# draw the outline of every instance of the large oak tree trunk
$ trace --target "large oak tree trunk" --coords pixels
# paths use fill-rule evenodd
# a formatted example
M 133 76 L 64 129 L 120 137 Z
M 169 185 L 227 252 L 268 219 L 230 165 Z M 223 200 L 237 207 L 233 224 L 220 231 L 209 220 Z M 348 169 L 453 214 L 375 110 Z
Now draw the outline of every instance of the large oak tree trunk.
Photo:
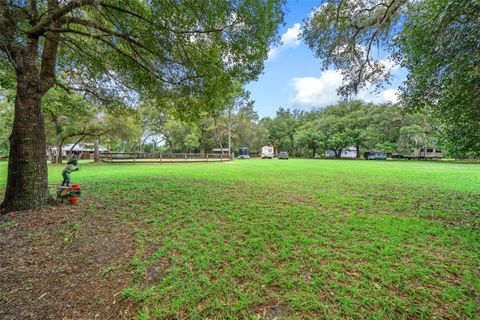
M 100 146 L 99 139 L 95 139 L 94 142 L 94 162 L 100 162 Z
M 63 145 L 63 141 L 62 141 L 57 144 L 57 153 L 56 157 L 57 155 L 56 162 L 58 164 L 62 164 L 62 153 Z
M 341 158 L 341 155 L 342 149 L 337 149 L 339 150 L 335 150 L 335 157 L 337 158 Z
M 43 46 L 40 65 L 39 60 L 39 35 L 28 37 L 25 48 L 19 49 L 17 45 L 12 52 L 12 58 L 16 76 L 16 91 L 14 119 L 10 139 L 10 146 L 7 181 L 4 200 L 0 206 L 0 212 L 4 212 L 42 207 L 54 201 L 49 195 L 48 182 L 47 153 L 44 120 L 41 104 L 42 96 L 54 85 L 56 58 L 60 35 L 47 32 Z M 58 2 L 49 0 L 49 8 L 58 6 Z
M 145 154 L 145 140 L 144 140 L 141 138 L 139 138 L 139 152 L 143 154 L 144 152 Z
M 229 118 L 228 127 L 228 155 L 229 159 L 232 159 L 232 153 L 231 149 L 232 139 L 232 124 L 230 119 Z
M 48 147 L 48 155 L 50 156 L 48 156 L 51 163 L 54 164 L 56 163 L 56 156 L 53 152 L 52 148 L 50 147 Z
M 10 147 L 7 184 L 4 200 L 0 207 L 4 211 L 22 210 L 39 207 L 46 205 L 50 200 L 48 189 L 48 179 L 46 146 L 44 124 L 44 117 L 41 108 L 41 94 L 39 89 L 38 79 L 27 77 L 17 77 L 17 84 L 15 106 L 15 115 L 10 140 Z

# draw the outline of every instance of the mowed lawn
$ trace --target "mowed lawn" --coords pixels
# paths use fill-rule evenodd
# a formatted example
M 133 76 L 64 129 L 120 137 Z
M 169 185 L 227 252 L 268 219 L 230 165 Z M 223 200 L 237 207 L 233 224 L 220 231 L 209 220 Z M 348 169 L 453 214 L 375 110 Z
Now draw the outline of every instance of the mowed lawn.
M 91 201 L 84 210 L 87 215 L 113 215 L 120 221 L 135 228 L 135 253 L 128 264 L 104 269 L 113 276 L 119 269 L 128 269 L 135 275 L 130 285 L 120 293 L 135 304 L 138 319 L 167 319 L 178 318 L 201 319 L 297 319 L 301 318 L 340 319 L 400 319 L 425 318 L 475 319 L 480 316 L 480 164 L 405 161 L 267 160 L 251 160 L 227 163 L 130 165 L 122 164 L 81 164 L 80 171 L 72 174 L 73 180 L 84 189 L 84 201 Z M 61 181 L 61 166 L 50 167 L 51 184 Z M 6 164 L 0 163 L 0 190 L 5 186 Z

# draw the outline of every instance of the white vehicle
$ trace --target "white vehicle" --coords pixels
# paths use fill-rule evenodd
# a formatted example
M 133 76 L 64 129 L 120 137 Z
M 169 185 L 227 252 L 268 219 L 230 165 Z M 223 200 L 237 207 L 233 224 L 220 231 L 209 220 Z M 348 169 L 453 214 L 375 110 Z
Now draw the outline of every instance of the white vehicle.
M 274 156 L 274 148 L 270 146 L 265 146 L 263 147 L 262 148 L 261 157 L 262 159 L 267 158 L 272 159 Z
M 441 149 L 432 147 L 423 147 L 416 149 L 412 149 L 410 155 L 406 158 L 413 159 L 424 159 L 429 160 L 441 158 L 445 157 Z

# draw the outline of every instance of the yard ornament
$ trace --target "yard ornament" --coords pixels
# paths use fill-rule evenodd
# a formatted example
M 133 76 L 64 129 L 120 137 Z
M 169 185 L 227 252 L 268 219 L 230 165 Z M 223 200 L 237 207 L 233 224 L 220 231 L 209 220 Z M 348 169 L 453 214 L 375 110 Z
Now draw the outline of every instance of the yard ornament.
M 70 173 L 74 171 L 78 171 L 79 169 L 77 165 L 78 165 L 78 160 L 74 157 L 67 162 L 67 166 L 65 168 L 62 172 L 63 181 L 61 186 L 65 186 L 69 187 L 70 185 L 71 180 L 70 177 Z

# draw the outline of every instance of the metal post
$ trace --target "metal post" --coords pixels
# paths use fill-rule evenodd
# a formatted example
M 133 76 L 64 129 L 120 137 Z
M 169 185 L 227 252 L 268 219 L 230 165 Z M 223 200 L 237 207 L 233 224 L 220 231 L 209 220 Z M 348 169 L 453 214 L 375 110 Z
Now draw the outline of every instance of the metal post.
M 184 156 L 185 160 L 185 163 L 187 163 L 187 155 L 185 152 Z
M 208 164 L 209 159 L 208 158 L 208 152 L 206 155 L 206 160 Z

